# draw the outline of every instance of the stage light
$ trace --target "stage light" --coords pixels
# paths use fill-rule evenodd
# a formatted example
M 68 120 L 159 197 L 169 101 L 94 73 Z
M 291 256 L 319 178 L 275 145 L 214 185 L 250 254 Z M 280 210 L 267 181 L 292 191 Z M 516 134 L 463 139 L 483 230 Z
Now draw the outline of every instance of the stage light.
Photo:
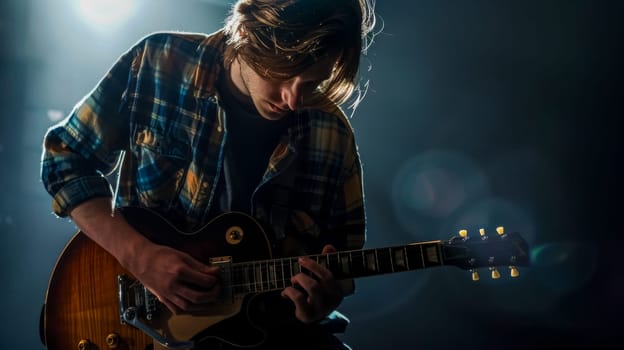
M 78 0 L 78 7 L 80 15 L 84 21 L 88 23 L 98 30 L 108 30 L 124 23 L 134 15 L 137 7 L 137 0 Z

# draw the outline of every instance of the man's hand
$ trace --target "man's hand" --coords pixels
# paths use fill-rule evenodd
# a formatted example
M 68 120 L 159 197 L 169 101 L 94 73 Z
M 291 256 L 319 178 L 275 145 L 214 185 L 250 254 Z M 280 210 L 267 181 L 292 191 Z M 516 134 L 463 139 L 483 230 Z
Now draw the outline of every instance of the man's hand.
M 114 215 L 111 211 L 111 198 L 94 198 L 79 205 L 70 211 L 70 215 L 81 231 L 110 253 L 147 288 L 158 297 L 161 302 L 174 313 L 190 313 L 203 310 L 219 296 L 220 286 L 217 267 L 206 265 L 193 258 L 188 254 L 163 245 L 157 245 L 138 232 L 120 215 Z
M 206 309 L 219 295 L 221 288 L 218 273 L 218 267 L 206 265 L 202 263 L 185 253 L 166 246 L 152 244 L 141 251 L 129 268 L 130 272 L 164 304 L 170 310 L 175 314 L 199 312 Z
M 311 275 L 300 273 L 291 278 L 292 287 L 288 287 L 283 290 L 282 296 L 291 299 L 295 305 L 295 314 L 298 319 L 305 323 L 309 323 L 317 321 L 323 318 L 338 307 L 344 297 L 338 283 L 328 269 L 309 258 L 305 257 L 300 257 L 298 261 L 300 266 L 310 271 Z M 327 245 L 322 249 L 322 254 L 327 254 L 337 251 L 332 245 Z M 293 286 L 298 286 L 304 290 L 302 292 Z

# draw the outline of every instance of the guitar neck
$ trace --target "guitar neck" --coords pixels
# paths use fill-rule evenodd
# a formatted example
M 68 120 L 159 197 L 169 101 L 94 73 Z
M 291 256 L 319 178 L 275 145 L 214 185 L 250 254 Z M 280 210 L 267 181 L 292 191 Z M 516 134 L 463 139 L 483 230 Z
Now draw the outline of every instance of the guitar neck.
M 228 295 L 243 295 L 251 293 L 279 290 L 292 285 L 291 278 L 300 273 L 310 273 L 298 265 L 298 257 L 262 260 L 257 260 L 270 255 L 269 241 L 261 227 L 252 217 L 239 213 L 226 213 L 214 219 L 200 230 L 189 236 L 178 230 L 164 218 L 153 212 L 140 208 L 125 207 L 123 211 L 124 215 L 137 230 L 160 244 L 168 245 L 188 253 L 200 260 L 211 256 L 210 263 L 219 264 L 222 272 L 221 277 L 223 287 L 228 290 Z M 518 233 L 505 233 L 501 226 L 493 235 L 482 233 L 477 237 L 455 236 L 445 241 L 418 242 L 400 246 L 338 252 L 310 256 L 313 260 L 329 269 L 338 280 L 415 270 L 445 265 L 455 266 L 466 270 L 507 265 L 512 267 L 529 265 L 528 245 Z M 244 254 L 245 261 L 237 262 L 238 254 L 258 251 L 261 254 Z M 225 233 L 226 240 L 214 239 L 215 232 Z
M 444 265 L 441 241 L 431 241 L 400 246 L 339 252 L 319 255 L 313 255 L 309 257 L 330 270 L 336 279 L 346 279 L 408 271 Z M 291 285 L 291 277 L 301 272 L 310 273 L 299 265 L 297 258 L 283 258 L 231 264 L 229 274 L 231 281 L 227 281 L 233 289 L 234 293 L 241 294 L 279 290 Z

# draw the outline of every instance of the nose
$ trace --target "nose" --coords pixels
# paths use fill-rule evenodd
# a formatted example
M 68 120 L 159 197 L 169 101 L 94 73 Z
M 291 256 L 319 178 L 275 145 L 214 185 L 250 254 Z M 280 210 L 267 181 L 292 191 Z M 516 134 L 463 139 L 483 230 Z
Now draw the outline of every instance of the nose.
M 287 104 L 288 108 L 293 111 L 301 107 L 302 101 L 303 96 L 301 86 L 299 83 L 298 79 L 294 79 L 296 80 L 291 81 L 287 84 L 283 85 L 281 95 L 283 101 Z

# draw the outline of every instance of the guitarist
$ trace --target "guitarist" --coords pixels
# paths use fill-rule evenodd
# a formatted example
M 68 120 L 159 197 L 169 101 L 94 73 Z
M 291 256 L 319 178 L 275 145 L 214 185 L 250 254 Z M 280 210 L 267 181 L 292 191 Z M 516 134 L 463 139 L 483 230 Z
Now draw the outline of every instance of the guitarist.
M 371 0 L 239 0 L 234 4 L 223 28 L 211 34 L 163 32 L 148 35 L 124 53 L 95 87 L 63 121 L 49 129 L 45 136 L 41 170 L 42 181 L 50 194 L 55 215 L 71 218 L 83 233 L 106 250 L 176 314 L 197 312 L 209 308 L 221 291 L 218 269 L 172 247 L 155 244 L 128 224 L 113 208 L 128 206 L 148 207 L 163 214 L 182 231 L 193 232 L 222 212 L 237 211 L 248 213 L 269 229 L 274 255 L 295 256 L 363 247 L 365 236 L 365 216 L 360 161 L 351 127 L 340 107 L 357 89 L 356 79 L 361 55 L 366 49 L 375 23 Z M 276 295 L 267 323 L 268 339 L 261 348 L 346 349 L 327 326 L 326 319 L 353 290 L 352 281 L 337 281 L 326 268 L 302 256 L 299 264 L 311 273 L 294 275 L 291 285 Z M 113 190 L 105 175 L 117 170 L 119 175 Z M 281 334 L 290 332 L 298 343 L 286 343 Z M 362 95 L 357 94 L 353 109 Z

